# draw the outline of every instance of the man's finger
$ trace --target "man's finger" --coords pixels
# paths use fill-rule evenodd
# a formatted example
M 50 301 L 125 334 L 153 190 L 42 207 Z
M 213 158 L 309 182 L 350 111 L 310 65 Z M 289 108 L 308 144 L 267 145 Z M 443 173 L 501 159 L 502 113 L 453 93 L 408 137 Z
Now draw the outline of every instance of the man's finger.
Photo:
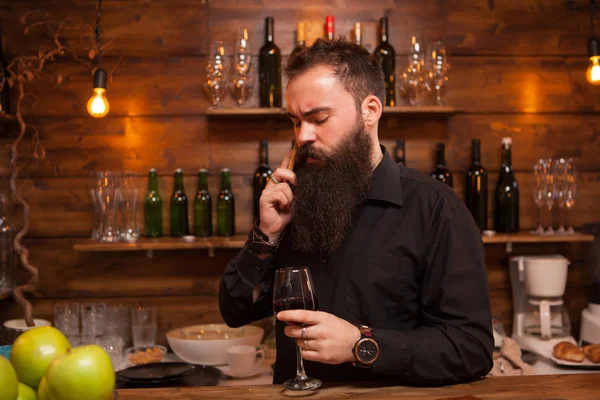
M 323 313 L 317 311 L 303 310 L 290 310 L 282 311 L 277 314 L 277 319 L 288 322 L 288 321 L 310 325 L 315 325 L 321 322 L 322 318 L 321 316 Z

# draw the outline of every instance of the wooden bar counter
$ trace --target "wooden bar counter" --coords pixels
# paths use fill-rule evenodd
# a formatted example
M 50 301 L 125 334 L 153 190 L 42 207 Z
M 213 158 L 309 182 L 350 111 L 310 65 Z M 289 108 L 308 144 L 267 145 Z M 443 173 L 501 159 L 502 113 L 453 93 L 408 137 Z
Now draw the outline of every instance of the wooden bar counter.
M 397 399 L 408 400 L 412 399 L 453 400 L 501 399 L 520 400 L 552 399 L 587 400 L 600 399 L 600 374 L 572 374 L 568 375 L 550 375 L 515 377 L 497 377 L 466 384 L 435 388 L 420 388 L 400 386 L 391 386 L 380 383 L 352 384 L 326 384 L 315 392 L 292 392 L 284 390 L 280 385 L 269 385 L 255 386 L 176 388 L 144 389 L 128 389 L 118 390 L 118 400 L 135 400 L 172 399 L 183 400 L 206 399 L 233 400 L 272 399 L 290 397 L 309 397 L 313 399 Z

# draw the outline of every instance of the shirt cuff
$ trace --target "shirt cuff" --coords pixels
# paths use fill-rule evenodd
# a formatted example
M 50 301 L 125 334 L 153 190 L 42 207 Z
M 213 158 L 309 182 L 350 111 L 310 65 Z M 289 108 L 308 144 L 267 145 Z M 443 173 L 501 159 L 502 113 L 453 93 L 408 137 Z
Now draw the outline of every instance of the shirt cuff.
M 380 351 L 379 357 L 372 367 L 372 371 L 376 373 L 387 374 L 392 374 L 398 376 L 410 376 L 411 366 L 414 354 L 413 341 L 413 332 L 377 329 L 373 328 L 373 338 L 378 343 Z
M 251 252 L 246 245 L 241 255 L 238 270 L 245 282 L 253 288 L 259 284 L 265 274 L 273 264 L 274 258 L 274 254 L 263 259 Z

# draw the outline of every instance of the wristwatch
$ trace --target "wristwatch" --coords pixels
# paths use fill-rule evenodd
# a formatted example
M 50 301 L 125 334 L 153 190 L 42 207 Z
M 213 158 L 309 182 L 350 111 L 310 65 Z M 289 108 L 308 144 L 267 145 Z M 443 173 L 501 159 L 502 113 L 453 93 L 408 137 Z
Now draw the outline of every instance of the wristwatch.
M 274 254 L 277 250 L 279 246 L 281 239 L 278 241 L 270 241 L 268 237 L 265 233 L 260 230 L 259 225 L 259 219 L 254 224 L 252 229 L 249 235 L 249 239 L 248 248 L 251 252 L 257 255 L 266 254 Z
M 370 368 L 372 364 L 376 362 L 380 353 L 380 349 L 378 343 L 373 339 L 372 330 L 370 327 L 363 325 L 357 325 L 360 331 L 361 337 L 354 346 L 353 352 L 357 361 L 352 364 L 356 367 Z

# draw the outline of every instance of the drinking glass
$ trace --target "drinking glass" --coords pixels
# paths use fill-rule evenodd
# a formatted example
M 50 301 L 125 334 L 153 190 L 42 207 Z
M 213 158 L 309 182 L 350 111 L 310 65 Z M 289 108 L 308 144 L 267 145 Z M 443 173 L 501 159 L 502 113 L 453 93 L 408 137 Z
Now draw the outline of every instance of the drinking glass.
M 131 340 L 131 311 L 128 306 L 118 305 L 112 305 L 106 307 L 106 315 L 104 327 L 104 336 L 117 336 L 122 338 L 124 346 L 129 344 Z
M 66 336 L 78 336 L 80 333 L 80 328 L 79 324 L 80 318 L 80 309 L 78 303 L 72 303 L 64 302 L 54 304 L 53 310 L 54 312 L 54 326 Z
M 252 57 L 251 54 L 251 48 L 247 29 L 243 29 L 237 34 L 236 41 L 236 46 L 234 58 L 234 68 L 236 73 L 242 75 L 247 74 L 250 70 Z
M 273 308 L 275 313 L 285 310 L 294 309 L 316 310 L 316 299 L 314 291 L 314 287 L 309 269 L 305 267 L 289 267 L 276 270 L 274 280 Z M 295 341 L 297 354 L 297 372 L 295 378 L 286 381 L 283 385 L 287 390 L 300 390 L 315 389 L 321 386 L 322 382 L 318 379 L 308 377 L 305 372 L 300 348 Z
M 118 188 L 112 188 L 103 188 L 98 191 L 98 197 L 101 213 L 102 227 L 101 232 L 100 241 L 105 242 L 115 242 L 119 241 L 120 235 L 117 226 L 117 217 L 118 203 L 120 194 Z
M 573 228 L 572 217 L 572 212 L 577 196 L 577 178 L 575 160 L 576 159 L 570 158 L 567 159 L 566 176 L 565 203 L 567 211 L 568 217 L 568 227 L 566 233 L 570 235 L 574 234 L 575 232 Z
M 90 340 L 93 344 L 95 341 L 95 337 L 103 335 L 103 331 L 106 311 L 106 303 L 82 303 L 80 306 L 82 344 L 88 344 L 86 342 Z
M 533 193 L 534 197 L 534 201 L 537 208 L 537 228 L 530 233 L 540 235 L 544 235 L 544 229 L 542 225 L 541 211 L 544 204 L 546 189 L 545 162 L 543 159 L 539 159 L 534 166 L 534 189 Z
M 146 346 L 154 346 L 156 341 L 157 319 L 157 312 L 156 308 L 150 307 L 138 307 L 131 310 L 133 347 Z
M 136 188 L 127 187 L 127 188 L 120 188 L 120 199 L 119 203 L 122 217 L 122 225 L 120 229 L 121 237 L 125 242 L 132 243 L 137 241 L 139 237 L 139 231 L 137 223 L 138 189 Z
M 544 160 L 544 169 L 545 183 L 544 200 L 546 207 L 548 211 L 548 227 L 545 232 L 546 235 L 552 235 L 554 234 L 552 214 L 552 210 L 555 202 L 556 196 L 556 189 L 554 180 L 553 167 L 553 161 L 551 158 Z
M 425 59 L 422 39 L 417 35 L 413 35 L 411 38 L 411 43 L 408 57 L 408 66 L 400 75 L 400 91 L 407 99 L 410 105 L 415 106 L 419 104 L 419 94 L 425 85 Z
M 122 360 L 123 356 L 123 339 L 119 336 L 104 335 L 104 336 L 97 338 L 95 342 L 98 345 L 109 355 L 114 370 L 117 370 Z
M 561 158 L 554 160 L 552 174 L 553 172 L 553 178 L 555 185 L 556 200 L 559 210 L 559 226 L 555 233 L 563 236 L 566 232 L 564 224 L 563 210 L 566 204 L 567 178 L 567 160 L 561 157 Z

